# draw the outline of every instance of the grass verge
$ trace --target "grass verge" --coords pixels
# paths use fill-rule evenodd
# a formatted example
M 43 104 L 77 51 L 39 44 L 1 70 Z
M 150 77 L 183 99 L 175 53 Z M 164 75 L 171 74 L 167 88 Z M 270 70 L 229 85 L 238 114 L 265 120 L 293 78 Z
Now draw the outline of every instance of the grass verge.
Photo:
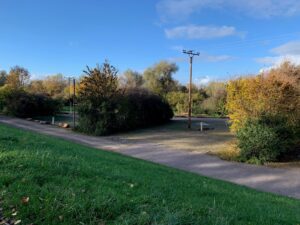
M 120 155 L 83 146 L 58 139 L 20 130 L 2 125 L 0 125 L 0 190 L 1 206 L 6 216 L 21 220 L 21 224 L 73 224 L 139 224 L 198 224 L 213 225 L 240 224 L 257 224 L 274 225 L 291 224 L 295 225 L 300 223 L 300 201 L 257 191 L 225 182 L 214 180 L 189 173 Z

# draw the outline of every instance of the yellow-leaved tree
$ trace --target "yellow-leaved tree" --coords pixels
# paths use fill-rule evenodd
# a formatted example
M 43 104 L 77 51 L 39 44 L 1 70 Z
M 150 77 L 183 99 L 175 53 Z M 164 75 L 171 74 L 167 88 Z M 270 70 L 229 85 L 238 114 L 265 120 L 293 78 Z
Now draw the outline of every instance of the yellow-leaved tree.
M 296 66 L 288 62 L 285 62 L 279 67 L 258 75 L 256 76 L 243 77 L 229 82 L 227 86 L 227 104 L 226 106 L 232 123 L 231 127 L 233 131 L 236 131 L 243 126 L 248 119 L 258 118 L 263 115 L 268 115 L 284 117 L 292 125 L 296 125 L 300 123 L 300 66 Z

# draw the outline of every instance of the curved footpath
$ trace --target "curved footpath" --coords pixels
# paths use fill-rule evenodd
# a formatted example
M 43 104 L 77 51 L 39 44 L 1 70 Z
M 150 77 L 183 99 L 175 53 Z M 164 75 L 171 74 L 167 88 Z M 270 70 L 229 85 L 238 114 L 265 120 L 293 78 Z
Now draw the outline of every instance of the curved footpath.
M 15 127 L 37 132 L 43 134 L 61 138 L 96 148 L 117 152 L 126 155 L 176 168 L 214 178 L 253 188 L 262 191 L 270 192 L 295 198 L 300 199 L 300 169 L 285 169 L 271 168 L 263 166 L 257 166 L 232 162 L 225 161 L 213 156 L 202 153 L 181 151 L 172 149 L 155 143 L 131 144 L 126 144 L 117 142 L 108 137 L 96 137 L 75 133 L 70 130 L 47 125 L 43 125 L 33 122 L 20 119 L 3 116 L 0 115 L 0 123 L 10 125 Z

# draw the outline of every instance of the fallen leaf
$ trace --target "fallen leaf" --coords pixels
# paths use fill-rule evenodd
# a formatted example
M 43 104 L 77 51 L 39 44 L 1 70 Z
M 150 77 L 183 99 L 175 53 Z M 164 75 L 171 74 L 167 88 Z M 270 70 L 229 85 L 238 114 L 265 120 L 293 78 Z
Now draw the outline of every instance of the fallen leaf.
M 28 204 L 29 200 L 29 197 L 22 197 L 21 201 L 22 201 L 23 204 Z

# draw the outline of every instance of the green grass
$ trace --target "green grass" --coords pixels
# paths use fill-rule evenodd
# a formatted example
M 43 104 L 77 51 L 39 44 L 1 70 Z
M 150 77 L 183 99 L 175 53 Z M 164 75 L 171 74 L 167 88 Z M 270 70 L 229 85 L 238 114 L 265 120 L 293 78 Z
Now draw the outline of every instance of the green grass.
M 108 152 L 102 151 L 54 138 L 0 125 L 0 197 L 3 201 L 1 206 L 7 216 L 11 216 L 13 207 L 18 212 L 15 218 L 22 220 L 22 224 L 68 224 L 72 225 L 81 224 L 126 224 L 130 225 L 155 224 L 212 224 L 216 225 L 237 224 L 262 224 L 267 225 L 300 224 L 300 201 L 256 191 L 228 183 L 203 177 L 193 174 Z M 29 202 L 25 204 L 21 202 L 22 197 L 29 197 Z

